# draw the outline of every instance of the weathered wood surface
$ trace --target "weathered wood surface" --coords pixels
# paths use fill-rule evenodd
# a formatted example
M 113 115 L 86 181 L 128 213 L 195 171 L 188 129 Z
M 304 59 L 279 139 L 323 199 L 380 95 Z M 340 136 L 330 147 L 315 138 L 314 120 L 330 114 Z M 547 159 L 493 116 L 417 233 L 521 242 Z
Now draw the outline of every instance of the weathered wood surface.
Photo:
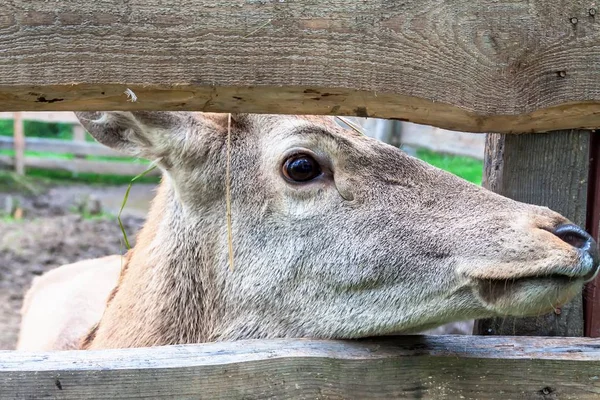
M 14 352 L 0 352 L 0 396 L 3 400 L 33 398 L 74 399 L 139 399 L 143 398 L 212 399 L 298 398 L 315 399 L 520 399 L 598 399 L 600 395 L 600 346 L 597 340 L 578 338 L 522 338 L 443 336 L 409 336 L 358 341 L 277 340 L 249 341 L 140 349 L 30 354 Z
M 483 186 L 507 197 L 523 202 L 546 206 L 560 213 L 579 226 L 586 226 L 586 220 L 590 135 L 589 131 L 581 130 L 573 130 L 564 132 L 554 132 L 542 135 L 513 135 L 491 134 L 487 136 L 484 169 Z M 555 312 L 544 316 L 528 318 L 499 318 L 477 321 L 476 330 L 479 334 L 488 335 L 582 336 L 584 332 L 583 320 L 582 297 L 578 295 L 575 299 Z
M 47 170 L 67 171 L 75 174 L 80 173 L 87 173 L 112 175 L 135 176 L 147 170 L 149 164 L 137 164 L 128 162 L 114 161 L 98 161 L 83 159 L 60 159 L 25 156 L 24 161 L 26 167 Z M 14 161 L 13 157 L 0 155 L 0 167 L 10 168 L 14 167 Z M 148 176 L 156 175 L 160 173 L 157 169 L 148 173 Z
M 586 226 L 589 233 L 600 243 L 600 132 L 594 131 L 590 133 L 590 164 L 589 175 L 588 198 L 588 209 Z M 600 277 L 597 277 L 594 281 L 589 283 L 584 290 L 584 297 L 583 295 L 584 308 L 585 336 L 591 337 L 600 338 Z
M 600 21 L 595 3 L 588 0 L 525 1 L 499 0 L 393 0 L 382 2 L 339 0 L 315 2 L 281 1 L 141 0 L 71 1 L 14 0 L 0 8 L 0 103 L 5 111 L 145 109 L 325 114 L 400 118 L 453 130 L 481 132 L 525 132 L 600 126 L 600 68 Z M 134 103 L 124 92 L 130 88 L 138 98 Z

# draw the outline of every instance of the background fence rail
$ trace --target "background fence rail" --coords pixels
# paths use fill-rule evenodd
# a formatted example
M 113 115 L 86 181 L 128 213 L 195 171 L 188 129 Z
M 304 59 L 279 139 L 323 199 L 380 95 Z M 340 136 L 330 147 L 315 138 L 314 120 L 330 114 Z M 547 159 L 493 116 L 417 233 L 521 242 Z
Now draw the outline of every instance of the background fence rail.
M 9 168 L 14 168 L 18 174 L 24 174 L 27 167 L 38 169 L 68 171 L 74 174 L 85 173 L 132 176 L 138 175 L 147 169 L 147 162 L 137 163 L 125 160 L 124 155 L 94 141 L 86 141 L 86 133 L 73 112 L 0 112 L 0 119 L 14 119 L 14 137 L 0 136 L 0 150 L 14 150 L 14 155 L 0 155 L 0 167 Z M 23 125 L 24 121 L 34 121 L 50 123 L 66 123 L 72 126 L 73 140 L 31 137 L 25 137 Z M 51 156 L 60 155 L 73 155 L 73 158 L 44 157 L 28 155 L 27 152 L 35 152 L 47 154 Z M 149 174 L 157 175 L 159 171 L 153 171 Z M 96 159 L 86 159 L 86 157 L 93 157 Z M 107 156 L 111 159 L 100 159 Z

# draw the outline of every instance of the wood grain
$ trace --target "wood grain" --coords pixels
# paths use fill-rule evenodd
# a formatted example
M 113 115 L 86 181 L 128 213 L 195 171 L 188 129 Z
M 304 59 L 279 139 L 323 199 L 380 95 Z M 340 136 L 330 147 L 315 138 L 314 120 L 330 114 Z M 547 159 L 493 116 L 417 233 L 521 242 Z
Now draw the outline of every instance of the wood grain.
M 586 228 L 591 235 L 595 238 L 597 242 L 600 242 L 600 132 L 593 130 L 590 134 L 590 161 L 588 195 L 588 208 Z M 584 309 L 585 336 L 591 337 L 600 338 L 600 277 L 596 277 L 594 281 L 588 283 L 584 289 L 583 305 Z
M 513 135 L 491 134 L 487 136 L 484 163 L 483 186 L 504 196 L 527 203 L 545 206 L 563 215 L 579 226 L 586 227 L 586 216 L 589 160 L 590 132 L 583 130 L 562 131 L 540 135 Z M 581 296 L 576 296 L 574 300 L 560 308 L 559 312 L 531 318 L 497 318 L 477 321 L 476 330 L 478 334 L 489 335 L 583 336 L 584 331 L 582 301 Z
M 227 399 L 288 398 L 321 399 L 512 399 L 597 399 L 600 395 L 600 347 L 597 341 L 589 339 L 524 338 L 446 336 L 405 336 L 356 341 L 280 340 L 248 341 L 138 349 L 43 353 L 0 352 L 0 398 L 106 399 L 127 398 Z
M 13 0 L 0 9 L 0 103 L 5 111 L 151 109 L 351 115 L 403 119 L 448 129 L 478 132 L 528 132 L 600 126 L 600 19 L 589 9 L 597 6 L 588 0 L 524 1 L 502 0 L 393 0 L 382 2 L 332 0 L 328 2 L 271 0 L 232 1 L 184 0 L 169 3 L 162 0 L 51 1 L 41 0 Z M 130 102 L 125 89 L 131 89 L 137 96 L 137 102 Z

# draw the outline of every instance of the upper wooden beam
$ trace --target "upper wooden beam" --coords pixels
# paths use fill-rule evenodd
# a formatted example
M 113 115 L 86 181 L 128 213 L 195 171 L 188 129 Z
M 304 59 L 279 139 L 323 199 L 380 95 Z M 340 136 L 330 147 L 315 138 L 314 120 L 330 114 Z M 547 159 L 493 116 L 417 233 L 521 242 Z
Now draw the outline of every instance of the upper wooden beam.
M 42 353 L 0 352 L 0 399 L 49 398 L 72 399 L 102 398 L 108 399 L 175 398 L 237 399 L 241 398 L 380 399 L 565 399 L 590 400 L 600 398 L 600 348 L 594 339 L 535 337 L 404 336 L 355 341 L 286 340 L 250 341 L 136 349 Z
M 600 126 L 600 11 L 588 0 L 452 0 L 394 0 L 373 2 L 349 0 L 312 1 L 270 0 L 182 0 L 167 2 L 163 0 L 62 0 L 12 0 L 0 10 L 0 111 L 146 109 L 353 115 L 403 119 L 453 130 L 480 132 L 531 132 L 575 128 L 595 128 Z M 136 102 L 128 101 L 125 90 L 130 89 L 138 97 Z

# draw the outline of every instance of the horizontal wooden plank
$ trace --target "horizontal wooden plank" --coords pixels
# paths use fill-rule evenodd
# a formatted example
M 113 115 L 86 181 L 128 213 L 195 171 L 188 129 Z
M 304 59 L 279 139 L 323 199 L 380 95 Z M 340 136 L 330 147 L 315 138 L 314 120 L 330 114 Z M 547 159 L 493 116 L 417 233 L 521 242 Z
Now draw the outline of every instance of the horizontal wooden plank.
M 41 353 L 0 352 L 0 395 L 2 399 L 29 398 L 81 399 L 86 398 L 110 399 L 121 398 L 137 399 L 160 398 L 194 399 L 203 398 L 235 399 L 242 398 L 381 399 L 395 398 L 404 399 L 597 399 L 600 395 L 600 346 L 597 341 L 585 338 L 429 336 L 405 336 L 356 341 L 286 340 L 247 341 L 135 349 Z
M 71 160 L 25 156 L 25 166 L 28 168 L 35 168 L 47 170 L 53 170 L 66 171 L 74 173 L 88 173 L 112 175 L 135 176 L 147 170 L 149 166 L 146 164 L 137 164 L 128 162 L 110 161 L 95 161 L 83 159 L 73 159 Z M 0 167 L 14 167 L 14 162 L 13 157 L 7 156 L 0 156 Z M 160 174 L 159 170 L 154 170 L 147 174 L 150 176 Z
M 92 156 L 124 157 L 124 155 L 107 147 L 95 142 L 83 142 L 63 140 L 47 138 L 38 138 L 28 137 L 25 141 L 25 150 L 32 151 L 45 152 L 59 154 L 74 154 Z M 12 149 L 14 146 L 14 139 L 10 137 L 4 137 L 0 136 L 0 149 Z
M 65 111 L 61 112 L 45 112 L 43 111 L 35 112 L 28 111 L 30 112 L 21 112 L 21 120 L 32 121 L 44 122 L 51 123 L 62 123 L 79 124 L 78 120 L 74 113 Z M 0 120 L 13 119 L 14 117 L 14 112 L 0 112 Z
M 524 1 L 502 0 L 413 0 L 374 2 L 347 0 L 332 0 L 327 2 L 186 0 L 167 2 L 160 0 L 103 1 L 81 0 L 57 2 L 42 0 L 14 0 L 0 10 L 0 103 L 5 111 L 78 110 L 180 110 L 325 114 L 398 118 L 454 130 L 481 132 L 529 132 L 600 126 L 600 68 L 596 68 L 600 54 L 600 21 L 589 0 Z

